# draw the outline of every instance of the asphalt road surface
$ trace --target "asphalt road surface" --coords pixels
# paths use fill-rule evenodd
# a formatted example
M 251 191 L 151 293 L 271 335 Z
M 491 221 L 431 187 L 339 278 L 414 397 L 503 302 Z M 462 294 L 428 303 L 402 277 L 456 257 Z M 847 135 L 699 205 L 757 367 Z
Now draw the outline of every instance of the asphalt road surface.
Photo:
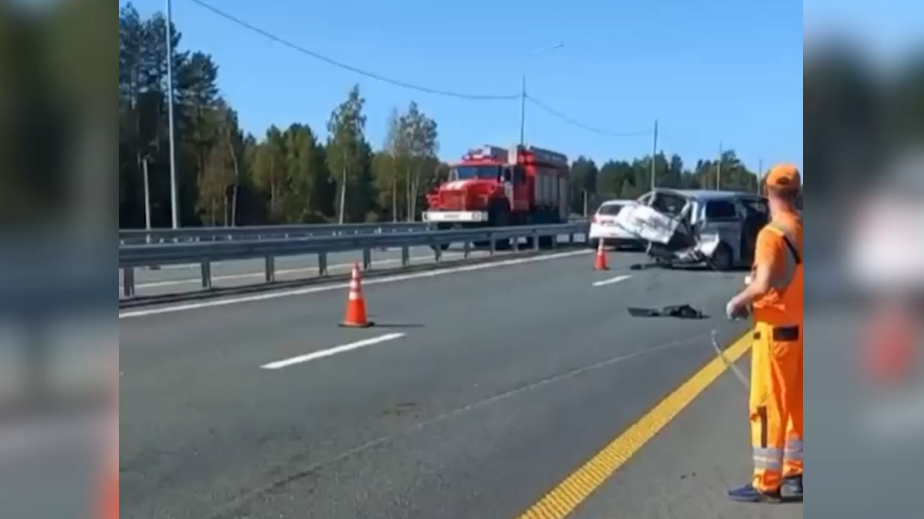
M 715 317 L 698 321 L 629 318 L 626 307 L 690 303 L 718 317 L 729 295 L 742 285 L 743 274 L 627 269 L 640 258 L 632 254 L 610 254 L 610 272 L 593 272 L 591 251 L 568 251 L 557 255 L 396 279 L 373 279 L 363 289 L 376 328 L 361 330 L 340 329 L 346 295 L 342 289 L 295 291 L 225 305 L 213 301 L 120 313 L 121 379 L 121 512 L 123 518 L 178 519 L 308 518 L 611 518 L 802 518 L 802 504 L 754 507 L 731 504 L 724 499 L 725 489 L 750 477 L 745 395 L 740 385 L 716 358 L 709 339 L 714 326 L 728 345 L 743 334 L 743 325 Z M 735 356 L 746 360 L 739 342 Z

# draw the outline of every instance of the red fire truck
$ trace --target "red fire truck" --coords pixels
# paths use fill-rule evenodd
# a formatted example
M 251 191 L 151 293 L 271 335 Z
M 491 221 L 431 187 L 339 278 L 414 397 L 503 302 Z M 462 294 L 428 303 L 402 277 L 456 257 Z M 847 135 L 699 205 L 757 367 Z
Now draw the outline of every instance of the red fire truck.
M 423 213 L 423 220 L 440 228 L 529 225 L 567 223 L 569 215 L 569 160 L 564 154 L 530 146 L 513 146 L 508 149 L 490 145 L 468 151 L 459 163 L 452 165 L 448 180 L 439 185 L 427 197 L 429 210 Z

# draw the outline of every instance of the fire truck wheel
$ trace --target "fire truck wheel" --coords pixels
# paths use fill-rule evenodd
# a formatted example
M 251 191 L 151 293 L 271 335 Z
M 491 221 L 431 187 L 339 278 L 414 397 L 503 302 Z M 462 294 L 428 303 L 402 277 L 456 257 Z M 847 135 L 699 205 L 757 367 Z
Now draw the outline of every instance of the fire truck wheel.
M 489 220 L 492 227 L 507 227 L 511 225 L 509 207 L 502 204 L 496 204 L 490 209 Z M 495 244 L 496 250 L 507 250 L 511 248 L 511 244 L 509 240 L 497 240 Z

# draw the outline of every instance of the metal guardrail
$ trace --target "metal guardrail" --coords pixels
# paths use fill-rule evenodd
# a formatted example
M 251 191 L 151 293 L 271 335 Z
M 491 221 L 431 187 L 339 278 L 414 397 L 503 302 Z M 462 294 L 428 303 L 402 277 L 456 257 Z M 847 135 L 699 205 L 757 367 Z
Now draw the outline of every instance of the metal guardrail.
M 314 224 L 237 227 L 211 227 L 189 228 L 174 230 L 170 229 L 142 230 L 119 230 L 119 245 L 166 244 L 196 242 L 222 242 L 229 241 L 291 239 L 317 237 L 418 232 L 428 230 L 428 224 L 419 222 L 403 223 L 337 224 Z
M 265 263 L 265 281 L 272 284 L 276 279 L 275 259 L 279 257 L 318 254 L 318 276 L 328 276 L 328 255 L 336 252 L 363 251 L 362 265 L 367 271 L 372 265 L 372 251 L 376 249 L 401 248 L 401 267 L 410 266 L 410 248 L 415 247 L 432 247 L 436 263 L 441 260 L 444 248 L 454 243 L 464 244 L 464 257 L 468 257 L 476 244 L 486 244 L 492 255 L 503 248 L 510 247 L 515 251 L 521 250 L 521 241 L 525 239 L 528 247 L 534 250 L 558 245 L 558 236 L 568 236 L 568 243 L 575 244 L 575 235 L 582 235 L 586 241 L 590 225 L 582 222 L 570 224 L 451 230 L 427 230 L 414 232 L 373 233 L 335 236 L 319 236 L 282 239 L 243 240 L 132 245 L 119 246 L 119 265 L 122 275 L 123 295 L 127 298 L 136 297 L 135 269 L 141 267 L 157 267 L 182 264 L 200 264 L 202 288 L 208 290 L 212 288 L 211 264 L 217 262 L 263 259 Z
M 191 242 L 207 242 L 253 240 L 282 239 L 334 236 L 419 232 L 435 228 L 435 225 L 422 222 L 399 222 L 394 223 L 332 224 L 311 224 L 229 227 L 205 227 L 185 228 L 176 230 L 168 229 L 139 230 L 129 229 L 119 229 L 119 245 L 161 244 Z M 587 218 L 577 218 L 571 217 L 570 223 L 586 222 Z

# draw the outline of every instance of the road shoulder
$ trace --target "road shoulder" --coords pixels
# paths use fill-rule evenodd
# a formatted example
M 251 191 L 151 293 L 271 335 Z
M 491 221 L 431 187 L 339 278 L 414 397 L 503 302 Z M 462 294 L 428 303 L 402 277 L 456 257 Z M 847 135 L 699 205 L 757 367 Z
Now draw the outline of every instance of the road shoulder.
M 802 519 L 804 506 L 800 503 L 776 505 L 744 505 L 730 502 L 726 497 L 727 488 L 747 482 L 750 475 L 750 448 L 748 444 L 747 397 L 739 381 L 728 370 L 708 388 L 655 438 L 576 510 L 572 517 L 576 519 L 635 517 L 650 519 Z M 739 364 L 745 372 L 750 356 L 745 355 Z

